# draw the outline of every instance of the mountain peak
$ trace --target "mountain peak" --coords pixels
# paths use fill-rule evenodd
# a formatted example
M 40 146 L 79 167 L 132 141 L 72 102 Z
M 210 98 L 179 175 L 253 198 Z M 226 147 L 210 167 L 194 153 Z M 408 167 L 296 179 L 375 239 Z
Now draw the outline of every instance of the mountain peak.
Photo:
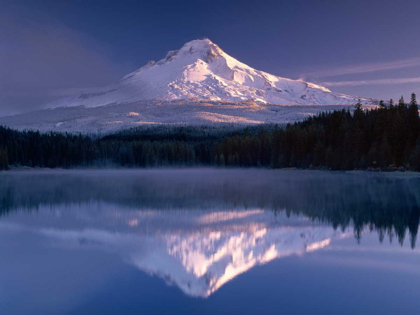
M 223 50 L 217 45 L 207 38 L 203 39 L 193 40 L 192 41 L 185 43 L 181 49 L 168 52 L 165 58 L 158 62 L 158 64 L 162 64 L 168 61 L 172 61 L 179 58 L 187 58 L 200 59 L 206 62 L 210 62 L 224 55 Z
M 184 44 L 181 50 L 185 50 L 183 49 L 189 50 L 192 48 L 197 50 L 208 49 L 214 49 L 221 50 L 218 45 L 217 45 L 207 38 L 203 38 L 205 39 L 199 39 L 190 41 Z
M 212 46 L 217 46 L 216 44 L 212 42 L 209 38 L 202 38 L 204 39 L 199 39 L 188 41 L 190 42 L 185 43 L 183 47 L 188 47 L 196 45 L 197 46 L 207 47 Z
M 129 74 L 116 84 L 93 93 L 85 93 L 71 101 L 72 105 L 84 105 L 88 107 L 100 106 L 109 104 L 130 103 L 145 100 L 187 100 L 192 99 L 235 102 L 250 101 L 282 105 L 349 105 L 357 103 L 358 97 L 351 96 L 332 92 L 328 89 L 318 85 L 306 82 L 284 78 L 255 69 L 226 54 L 222 49 L 208 38 L 191 40 L 184 44 L 180 49 L 169 51 L 164 58 L 156 62 L 152 60 L 136 71 Z M 362 99 L 363 103 L 368 104 L 374 100 Z

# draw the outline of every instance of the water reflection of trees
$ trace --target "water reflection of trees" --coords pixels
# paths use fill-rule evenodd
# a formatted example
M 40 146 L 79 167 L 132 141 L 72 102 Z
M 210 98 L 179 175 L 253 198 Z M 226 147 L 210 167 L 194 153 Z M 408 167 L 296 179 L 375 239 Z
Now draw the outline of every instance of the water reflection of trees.
M 418 232 L 420 213 L 420 177 L 401 176 L 393 174 L 382 176 L 364 173 L 344 174 L 340 173 L 288 171 L 284 172 L 270 171 L 195 171 L 189 170 L 184 172 L 166 171 L 126 172 L 118 173 L 114 172 L 76 173 L 55 173 L 45 174 L 27 173 L 5 174 L 0 182 L 0 214 L 7 215 L 14 211 L 33 211 L 42 206 L 49 206 L 100 201 L 122 205 L 128 208 L 145 209 L 231 209 L 257 208 L 270 209 L 276 212 L 285 211 L 289 214 L 302 214 L 316 220 L 330 223 L 336 228 L 345 228 L 353 224 L 356 238 L 360 240 L 363 229 L 367 227 L 377 231 L 381 242 L 387 237 L 392 241 L 394 235 L 402 245 L 408 231 L 411 246 L 414 248 Z

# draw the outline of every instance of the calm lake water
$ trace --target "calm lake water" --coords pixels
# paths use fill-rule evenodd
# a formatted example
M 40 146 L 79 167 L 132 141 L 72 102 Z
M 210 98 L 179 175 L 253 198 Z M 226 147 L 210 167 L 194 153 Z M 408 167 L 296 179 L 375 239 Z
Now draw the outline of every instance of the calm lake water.
M 383 174 L 358 172 L 347 173 L 311 171 L 235 170 L 206 170 L 85 171 L 37 171 L 0 173 L 0 315 L 87 314 L 319 314 L 420 314 L 420 251 L 416 246 L 420 214 L 420 175 L 404 173 Z

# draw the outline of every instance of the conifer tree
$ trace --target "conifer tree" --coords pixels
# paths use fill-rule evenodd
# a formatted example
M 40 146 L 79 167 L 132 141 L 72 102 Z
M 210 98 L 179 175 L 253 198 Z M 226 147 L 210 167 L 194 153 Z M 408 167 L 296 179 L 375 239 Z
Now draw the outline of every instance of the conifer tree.
M 408 112 L 407 124 L 408 130 L 408 137 L 409 145 L 411 146 L 408 150 L 413 149 L 420 134 L 420 122 L 418 110 L 418 107 L 416 99 L 416 94 L 412 92 L 411 96 L 410 107 L 409 105 Z
M 385 108 L 385 104 L 383 100 L 380 100 L 379 105 L 381 108 Z
M 356 110 L 360 111 L 362 108 L 362 106 L 361 99 L 359 98 L 357 103 L 355 105 Z
M 401 96 L 401 98 L 399 100 L 399 105 L 398 103 L 399 107 L 401 107 L 405 106 L 405 102 L 403 96 Z
M 416 95 L 414 92 L 411 94 L 411 98 L 410 105 L 413 106 L 417 106 Z

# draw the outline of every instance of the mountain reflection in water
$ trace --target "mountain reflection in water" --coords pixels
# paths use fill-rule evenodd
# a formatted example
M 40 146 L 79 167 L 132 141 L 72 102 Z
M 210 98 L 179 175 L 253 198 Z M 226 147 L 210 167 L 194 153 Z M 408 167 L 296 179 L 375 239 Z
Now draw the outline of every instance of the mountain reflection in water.
M 63 241 L 63 246 L 82 246 L 95 247 L 113 251 L 119 255 L 127 262 L 150 274 L 156 275 L 164 279 L 167 283 L 176 285 L 185 293 L 191 296 L 207 297 L 231 279 L 257 265 L 267 263 L 273 259 L 320 249 L 328 245 L 331 238 L 340 238 L 347 234 L 337 232 L 330 226 L 312 224 L 306 219 L 299 216 L 288 218 L 283 215 L 276 216 L 273 212 L 260 210 L 226 211 L 199 211 L 195 210 L 181 211 L 153 211 L 119 210 L 109 204 L 89 204 L 89 205 L 58 207 L 51 213 L 51 209 L 42 207 L 38 209 L 36 219 L 28 221 L 24 214 L 14 214 L 10 221 L 20 228 L 26 228 L 55 240 Z M 97 215 L 98 209 L 101 214 Z
M 0 191 L 0 229 L 26 230 L 54 241 L 56 245 L 75 248 L 92 248 L 116 253 L 123 261 L 178 287 L 189 296 L 207 297 L 233 278 L 257 266 L 281 257 L 300 255 L 328 247 L 331 241 L 354 236 L 360 243 L 364 234 L 376 230 L 382 243 L 387 234 L 391 241 L 394 235 L 402 245 L 408 231 L 411 248 L 415 248 L 420 216 L 420 177 L 408 174 L 331 173 L 326 172 L 235 170 L 150 170 L 146 171 L 125 171 L 21 172 L 1 174 Z

